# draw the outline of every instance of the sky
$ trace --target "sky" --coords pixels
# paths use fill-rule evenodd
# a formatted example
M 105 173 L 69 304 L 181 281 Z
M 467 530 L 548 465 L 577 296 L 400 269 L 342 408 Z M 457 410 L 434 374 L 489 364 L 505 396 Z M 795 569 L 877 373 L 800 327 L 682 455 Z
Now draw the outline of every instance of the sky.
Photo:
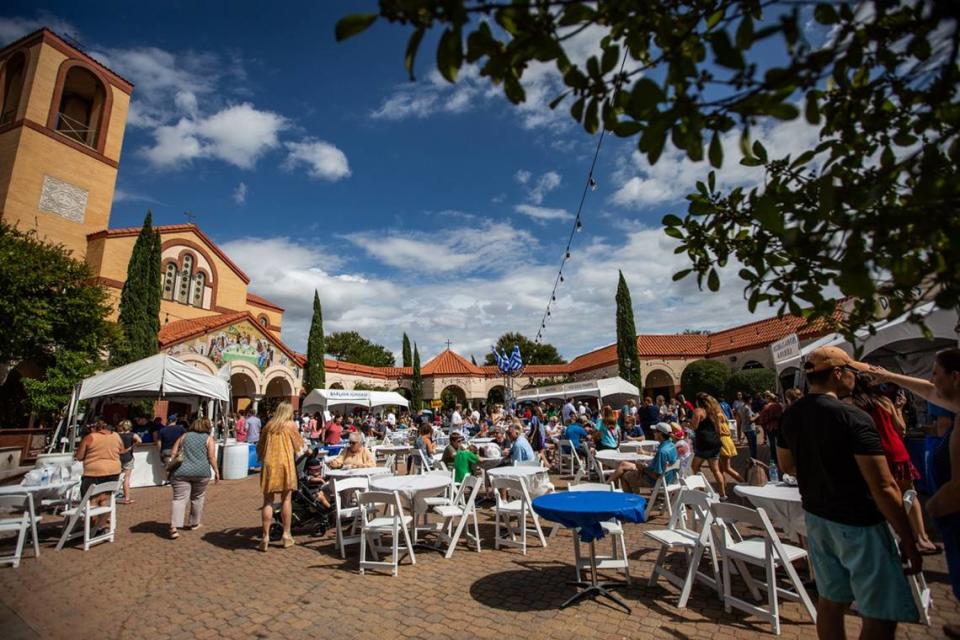
M 468 65 L 453 86 L 435 73 L 435 35 L 425 38 L 416 65 L 417 82 L 410 82 L 402 63 L 408 30 L 384 23 L 342 44 L 334 41 L 334 24 L 345 14 L 376 10 L 374 1 L 270 4 L 243 2 L 94 3 L 14 2 L 0 8 L 0 47 L 44 25 L 77 41 L 93 56 L 135 84 L 110 223 L 111 227 L 139 226 L 149 208 L 157 224 L 184 224 L 187 213 L 251 277 L 250 290 L 284 307 L 283 339 L 296 350 L 304 351 L 315 289 L 320 293 L 326 332 L 355 330 L 399 354 L 403 331 L 418 344 L 425 360 L 451 343 L 453 350 L 482 359 L 500 334 L 511 330 L 535 336 L 552 288 L 598 140 L 569 118 L 569 104 L 547 108 L 564 86 L 553 68 L 535 63 L 524 79 L 528 100 L 518 108 Z M 771 308 L 749 314 L 735 264 L 724 269 L 719 293 L 700 292 L 691 278 L 675 283 L 670 276 L 688 265 L 658 224 L 666 213 L 685 214 L 684 197 L 710 169 L 669 146 L 653 168 L 636 151 L 636 141 L 607 136 L 594 173 L 598 188 L 588 192 L 572 252 L 543 336 L 568 359 L 615 341 L 615 295 L 619 269 L 630 285 L 638 333 L 716 330 L 773 315 Z M 779 152 L 801 149 L 817 139 L 814 131 L 798 121 L 762 126 L 754 135 Z M 720 185 L 757 185 L 763 177 L 757 170 L 740 166 L 736 131 L 724 139 L 727 160 L 718 175 Z M 590 29 L 571 41 L 568 50 L 578 61 L 596 53 L 603 33 Z

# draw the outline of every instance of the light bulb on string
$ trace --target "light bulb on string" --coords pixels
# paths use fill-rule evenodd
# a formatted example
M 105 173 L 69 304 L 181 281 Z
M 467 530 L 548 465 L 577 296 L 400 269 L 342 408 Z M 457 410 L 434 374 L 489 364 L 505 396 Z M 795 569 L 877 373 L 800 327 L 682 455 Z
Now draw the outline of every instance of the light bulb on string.
M 578 216 L 576 223 L 576 232 L 581 232 L 583 228 L 583 224 Z
M 590 176 L 589 180 L 589 184 L 591 191 L 596 191 L 598 187 L 598 184 L 596 180 L 591 176 Z
M 564 281 L 564 276 L 561 274 L 559 278 L 559 280 L 562 284 Z
M 569 260 L 571 257 L 571 253 L 568 248 L 565 255 L 565 260 Z

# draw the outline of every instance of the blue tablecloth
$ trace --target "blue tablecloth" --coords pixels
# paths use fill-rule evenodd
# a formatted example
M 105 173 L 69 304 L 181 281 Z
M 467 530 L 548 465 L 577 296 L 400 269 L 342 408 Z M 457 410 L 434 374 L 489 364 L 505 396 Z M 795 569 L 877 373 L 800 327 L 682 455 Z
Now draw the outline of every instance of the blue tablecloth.
M 603 491 L 579 491 L 577 492 L 557 492 L 541 496 L 533 500 L 533 508 L 537 514 L 546 519 L 571 528 L 579 528 L 582 542 L 589 542 L 601 538 L 605 535 L 600 523 L 613 519 L 637 523 L 644 522 L 645 498 L 635 494 Z

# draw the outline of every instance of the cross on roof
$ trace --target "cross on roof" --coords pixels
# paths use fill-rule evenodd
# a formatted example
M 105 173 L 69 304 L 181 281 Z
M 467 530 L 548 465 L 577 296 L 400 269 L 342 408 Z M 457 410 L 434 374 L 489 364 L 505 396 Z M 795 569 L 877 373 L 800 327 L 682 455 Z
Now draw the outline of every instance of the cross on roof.
M 450 339 L 447 339 L 446 342 L 447 349 L 449 352 L 452 343 Z

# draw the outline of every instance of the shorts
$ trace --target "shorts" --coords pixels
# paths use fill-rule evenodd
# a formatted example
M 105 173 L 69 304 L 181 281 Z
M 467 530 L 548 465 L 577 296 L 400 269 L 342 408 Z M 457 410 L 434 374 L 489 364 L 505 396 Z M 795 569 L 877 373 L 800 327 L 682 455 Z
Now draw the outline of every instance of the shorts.
M 916 622 L 919 616 L 907 579 L 904 574 L 896 544 L 886 522 L 868 526 L 857 526 L 842 524 L 805 512 L 809 556 L 816 578 L 817 591 L 820 596 L 837 603 L 856 603 L 861 616 L 880 620 Z
M 655 480 L 645 473 L 644 469 L 638 468 L 625 470 L 620 479 L 621 487 L 625 492 L 639 494 L 641 488 L 649 488 L 655 485 Z
M 80 491 L 81 496 L 85 496 L 88 490 L 92 486 L 117 481 L 119 477 L 119 473 L 114 475 L 104 476 L 82 476 L 81 480 Z
M 134 467 L 135 461 L 131 459 L 130 461 L 122 463 L 122 470 L 127 471 L 131 471 Z

